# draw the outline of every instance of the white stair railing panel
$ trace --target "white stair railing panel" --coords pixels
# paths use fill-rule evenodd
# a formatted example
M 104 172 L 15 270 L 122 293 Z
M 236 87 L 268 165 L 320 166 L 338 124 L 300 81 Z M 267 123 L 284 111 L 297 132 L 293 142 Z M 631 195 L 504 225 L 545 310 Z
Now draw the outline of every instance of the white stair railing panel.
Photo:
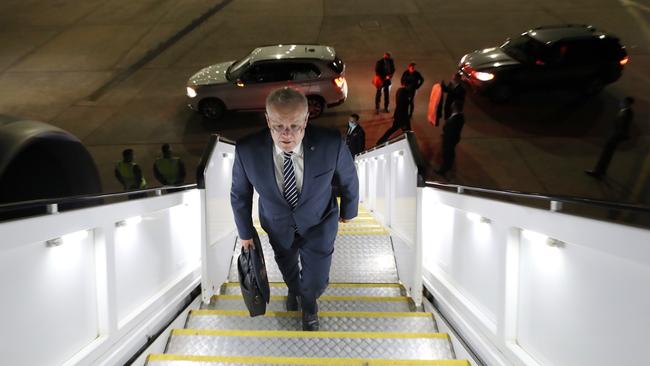
M 232 168 L 234 161 L 235 145 L 217 141 L 207 162 L 204 174 L 205 180 L 205 189 L 201 190 L 202 194 L 202 201 L 205 220 L 202 224 L 202 259 L 203 263 L 202 286 L 202 298 L 205 303 L 209 302 L 213 295 L 218 294 L 220 286 L 227 281 L 234 246 L 237 234 L 230 202 L 230 193 L 232 178 Z
M 422 300 L 421 247 L 417 234 L 418 206 L 417 202 L 418 190 L 417 185 L 418 169 L 406 138 L 378 149 L 372 150 L 356 157 L 360 182 L 364 183 L 367 188 L 360 191 L 361 200 L 366 208 L 371 212 L 376 219 L 390 231 L 399 278 L 413 299 L 416 305 L 420 305 Z
M 3 298 L 0 302 L 0 315 L 3 326 L 0 330 L 0 352 L 3 356 L 3 365 L 89 365 L 122 364 L 147 341 L 148 332 L 165 322 L 175 306 L 200 282 L 200 248 L 199 233 L 201 218 L 198 190 L 192 190 L 162 196 L 117 203 L 0 223 L 0 287 L 3 291 Z
M 561 213 L 448 192 L 425 187 L 422 198 L 423 218 L 431 225 L 421 225 L 424 254 L 424 269 L 425 286 L 432 292 L 442 311 L 456 326 L 489 365 L 519 364 L 526 365 L 593 365 L 626 364 L 645 359 L 645 341 L 650 338 L 647 311 L 650 306 L 650 231 Z

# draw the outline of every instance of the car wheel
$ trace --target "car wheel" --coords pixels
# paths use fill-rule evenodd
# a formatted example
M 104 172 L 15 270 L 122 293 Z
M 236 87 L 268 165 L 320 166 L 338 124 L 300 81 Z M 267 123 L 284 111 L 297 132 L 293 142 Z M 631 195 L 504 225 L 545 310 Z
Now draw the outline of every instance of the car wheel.
M 512 88 L 506 85 L 497 85 L 490 91 L 489 96 L 492 101 L 496 103 L 504 103 L 508 101 L 512 98 L 513 94 Z
M 220 119 L 223 115 L 226 109 L 222 101 L 221 100 L 213 98 L 202 100 L 199 104 L 199 112 L 205 117 L 212 120 L 216 120 Z
M 594 96 L 598 94 L 602 91 L 605 86 L 605 83 L 599 78 L 595 78 L 588 83 L 584 90 L 585 94 L 589 96 Z
M 317 118 L 323 113 L 324 109 L 324 101 L 319 97 L 315 96 L 311 96 L 307 98 L 308 100 L 308 105 L 309 119 L 313 119 Z

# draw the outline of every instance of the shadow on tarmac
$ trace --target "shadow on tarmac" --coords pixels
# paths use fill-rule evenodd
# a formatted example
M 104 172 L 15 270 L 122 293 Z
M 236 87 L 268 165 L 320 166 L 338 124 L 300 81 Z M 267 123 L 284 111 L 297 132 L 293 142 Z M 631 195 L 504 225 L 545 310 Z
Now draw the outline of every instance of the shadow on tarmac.
M 476 106 L 496 122 L 504 125 L 516 131 L 534 136 L 553 137 L 569 137 L 602 136 L 605 131 L 609 132 L 611 121 L 616 115 L 618 101 L 612 96 L 605 92 L 595 96 L 586 96 L 573 91 L 545 91 L 543 92 L 530 92 L 516 96 L 511 101 L 501 104 L 494 103 L 485 97 L 469 93 L 468 96 Z M 477 124 L 472 126 L 482 132 L 488 133 L 489 126 Z

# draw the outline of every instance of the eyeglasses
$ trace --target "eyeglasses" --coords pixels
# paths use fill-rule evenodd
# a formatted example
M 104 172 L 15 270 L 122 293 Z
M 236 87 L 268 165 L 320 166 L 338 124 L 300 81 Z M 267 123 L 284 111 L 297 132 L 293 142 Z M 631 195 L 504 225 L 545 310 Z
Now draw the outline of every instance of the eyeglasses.
M 279 134 L 287 132 L 294 134 L 302 132 L 306 127 L 306 122 L 307 118 L 305 118 L 305 122 L 301 123 L 292 123 L 288 125 L 277 123 L 271 120 L 267 114 L 267 119 L 270 130 L 274 132 Z
M 305 129 L 306 125 L 299 125 L 295 124 L 287 125 L 282 125 L 278 124 L 276 125 L 269 125 L 269 128 L 274 132 L 279 133 L 288 132 L 293 133 L 297 133 L 301 132 Z

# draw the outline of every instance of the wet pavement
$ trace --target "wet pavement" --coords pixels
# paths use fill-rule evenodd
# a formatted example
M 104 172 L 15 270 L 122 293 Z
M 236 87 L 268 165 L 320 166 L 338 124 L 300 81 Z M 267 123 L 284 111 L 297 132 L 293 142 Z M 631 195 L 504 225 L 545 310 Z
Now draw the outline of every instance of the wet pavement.
M 149 183 L 155 182 L 151 168 L 162 143 L 168 143 L 185 160 L 191 177 L 211 132 L 235 139 L 265 126 L 262 113 L 229 113 L 219 122 L 207 121 L 187 108 L 184 92 L 185 82 L 196 71 L 209 64 L 241 57 L 258 45 L 284 43 L 319 43 L 333 46 L 346 64 L 350 91 L 348 100 L 311 123 L 344 130 L 349 113 L 359 113 L 367 135 L 367 146 L 371 146 L 391 124 L 390 114 L 374 114 L 373 62 L 388 50 L 394 55 L 398 78 L 409 62 L 414 61 L 426 80 L 416 97 L 416 108 L 412 124 L 422 151 L 434 169 L 440 162 L 440 130 L 426 122 L 427 99 L 433 82 L 449 79 L 463 53 L 502 43 L 504 39 L 538 25 L 573 23 L 591 24 L 620 36 L 631 57 L 622 78 L 593 99 L 569 92 L 520 95 L 508 104 L 496 105 L 481 97 L 469 96 L 465 108 L 466 120 L 454 170 L 448 175 L 450 182 L 477 186 L 650 204 L 650 7 L 642 2 L 604 0 L 488 1 L 363 0 L 221 1 L 126 0 L 10 1 L 0 3 L 0 113 L 43 121 L 67 130 L 79 137 L 96 159 L 105 192 L 121 189 L 113 175 L 113 165 L 123 148 L 132 147 Z M 582 172 L 594 166 L 616 114 L 618 101 L 627 94 L 636 98 L 632 139 L 620 145 L 604 181 L 597 181 Z M 199 24 L 192 21 L 211 11 L 215 13 Z

